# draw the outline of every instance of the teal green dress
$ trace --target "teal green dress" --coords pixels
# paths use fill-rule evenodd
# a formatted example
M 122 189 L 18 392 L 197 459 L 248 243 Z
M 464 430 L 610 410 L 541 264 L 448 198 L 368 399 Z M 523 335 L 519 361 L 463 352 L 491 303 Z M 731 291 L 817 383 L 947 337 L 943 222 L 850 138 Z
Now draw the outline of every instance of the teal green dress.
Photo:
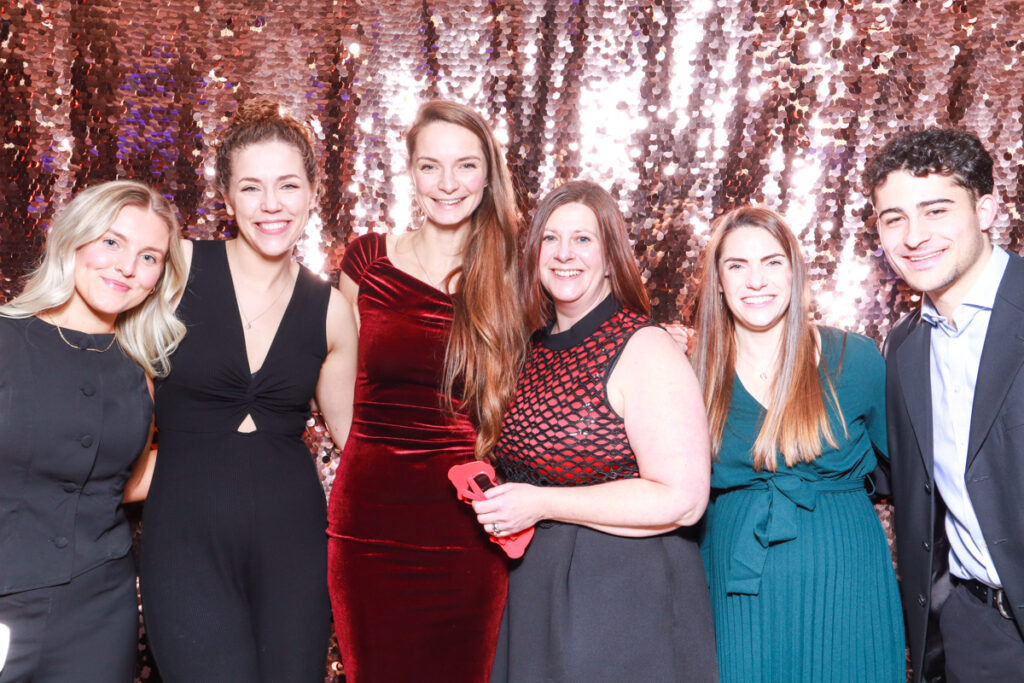
M 905 681 L 904 633 L 896 580 L 886 539 L 865 487 L 865 478 L 876 466 L 876 453 L 887 458 L 885 419 L 885 366 L 873 342 L 862 336 L 822 326 L 822 362 L 832 375 L 847 434 L 838 415 L 830 406 L 830 425 L 839 448 L 827 446 L 814 462 L 787 467 L 780 455 L 776 472 L 753 470 L 751 452 L 765 410 L 736 378 L 719 456 L 712 469 L 712 494 L 702 540 L 715 626 L 722 683 L 782 682 L 789 683 L 838 681 L 882 683 Z

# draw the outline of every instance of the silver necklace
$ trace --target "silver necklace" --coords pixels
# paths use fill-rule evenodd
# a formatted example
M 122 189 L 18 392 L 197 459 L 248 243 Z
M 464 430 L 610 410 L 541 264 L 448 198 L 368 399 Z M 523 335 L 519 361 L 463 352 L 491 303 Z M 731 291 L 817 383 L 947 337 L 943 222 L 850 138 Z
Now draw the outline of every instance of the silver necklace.
M 254 317 L 250 318 L 247 318 L 240 302 L 238 304 L 238 308 L 243 320 L 245 330 L 252 330 L 252 323 L 254 322 L 267 313 L 278 301 L 281 297 L 283 293 L 288 286 L 288 280 L 286 279 L 277 294 L 268 306 L 264 310 Z
M 110 342 L 106 347 L 101 349 L 84 346 L 79 346 L 70 342 L 65 336 L 60 325 L 57 324 L 51 316 L 48 321 L 56 328 L 61 339 L 67 346 L 77 350 L 82 350 L 100 353 L 104 353 L 111 349 L 116 339 L 116 333 L 112 338 Z

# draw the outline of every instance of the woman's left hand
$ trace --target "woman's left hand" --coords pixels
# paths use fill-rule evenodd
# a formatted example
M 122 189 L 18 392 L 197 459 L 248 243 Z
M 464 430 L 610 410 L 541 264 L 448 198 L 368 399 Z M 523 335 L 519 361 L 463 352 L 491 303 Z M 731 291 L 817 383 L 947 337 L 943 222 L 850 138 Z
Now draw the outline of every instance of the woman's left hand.
M 478 521 L 488 534 L 495 536 L 507 536 L 533 526 L 537 521 L 544 519 L 543 506 L 544 491 L 541 487 L 520 483 L 506 483 L 485 491 L 486 499 L 472 502 Z

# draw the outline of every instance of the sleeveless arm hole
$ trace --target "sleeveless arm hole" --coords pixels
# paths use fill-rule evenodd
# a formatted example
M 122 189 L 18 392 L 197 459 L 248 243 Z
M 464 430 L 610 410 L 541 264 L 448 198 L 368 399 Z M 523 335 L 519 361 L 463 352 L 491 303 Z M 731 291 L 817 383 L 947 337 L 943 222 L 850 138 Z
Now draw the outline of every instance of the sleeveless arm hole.
M 358 286 L 364 274 L 374 261 L 386 256 L 386 235 L 382 233 L 370 233 L 359 237 L 351 243 L 345 251 L 341 265 L 342 272 L 346 275 Z
M 608 389 L 609 382 L 629 342 L 633 336 L 637 332 L 648 327 L 656 327 L 660 329 L 665 329 L 653 321 L 650 321 L 645 323 L 641 323 L 625 334 L 621 345 L 611 359 L 603 375 L 603 402 L 612 413 L 620 419 L 624 419 L 622 415 L 613 406 L 609 396 Z

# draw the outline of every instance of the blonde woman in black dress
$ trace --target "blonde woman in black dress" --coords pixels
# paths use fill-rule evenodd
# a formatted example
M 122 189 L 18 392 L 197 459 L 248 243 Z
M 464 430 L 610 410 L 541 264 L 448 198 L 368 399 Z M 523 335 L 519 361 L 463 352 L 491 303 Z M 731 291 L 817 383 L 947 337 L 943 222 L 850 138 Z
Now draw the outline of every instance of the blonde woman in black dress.
M 131 683 L 137 654 L 138 618 L 130 529 L 120 503 L 144 494 L 150 461 L 147 445 L 153 406 L 147 375 L 164 375 L 169 369 L 168 357 L 185 332 L 170 310 L 185 282 L 185 268 L 177 237 L 178 226 L 169 202 L 146 185 L 118 180 L 84 190 L 61 212 L 50 231 L 41 266 L 29 277 L 22 294 L 0 309 L 0 622 L 11 628 L 10 648 L 0 681 Z

